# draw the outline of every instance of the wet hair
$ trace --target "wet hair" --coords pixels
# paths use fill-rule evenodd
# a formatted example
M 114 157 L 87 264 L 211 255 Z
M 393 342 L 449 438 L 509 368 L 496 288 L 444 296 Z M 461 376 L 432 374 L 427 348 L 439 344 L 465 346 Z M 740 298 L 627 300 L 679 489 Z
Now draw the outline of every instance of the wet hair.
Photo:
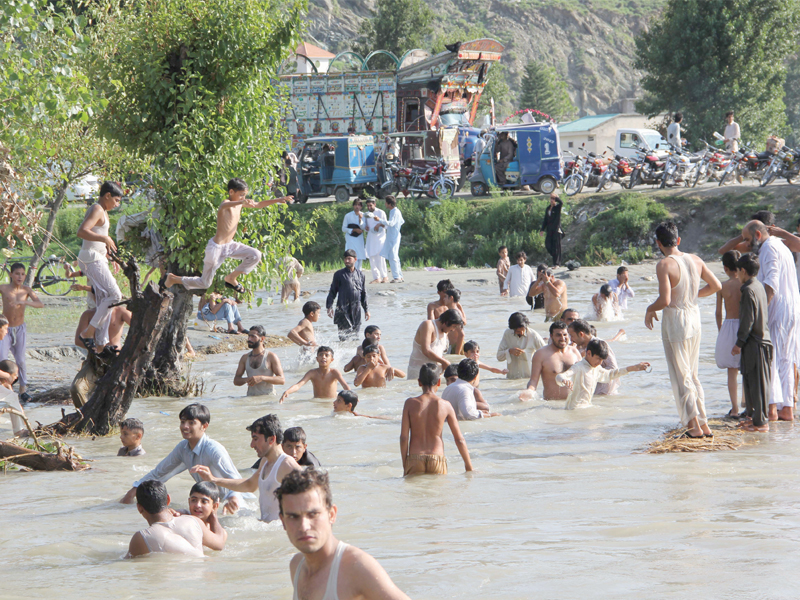
M 346 249 L 343 255 L 344 259 L 348 257 L 357 258 L 357 255 L 355 251 L 351 249 Z
M 665 247 L 675 247 L 678 243 L 678 229 L 675 223 L 671 221 L 659 223 L 656 229 L 655 234 L 658 241 Z
M 25 266 L 23 263 L 17 262 L 11 265 L 8 272 L 13 273 L 19 269 L 25 270 Z
M 311 313 L 319 311 L 321 307 L 317 302 L 313 301 L 308 301 L 302 306 L 302 311 L 305 317 L 308 317 Z
M 450 289 L 454 289 L 454 285 L 452 283 L 448 278 L 444 280 L 440 280 L 437 284 L 437 292 L 445 292 Z
M 249 328 L 249 332 L 251 333 L 255 333 L 257 336 L 262 337 L 266 337 L 267 334 L 265 328 L 261 325 L 254 325 Z
M 126 428 L 131 431 L 138 432 L 143 435 L 144 433 L 144 426 L 141 420 L 134 418 L 127 418 L 120 423 L 120 429 Z
M 520 251 L 516 253 L 515 258 L 515 262 L 516 262 L 521 258 L 526 261 L 527 260 L 527 256 L 525 252 L 524 251 Z
M 580 318 L 580 314 L 578 310 L 570 308 L 568 308 L 563 311 L 561 315 L 562 319 L 563 319 L 566 314 L 569 313 L 573 313 L 577 315 L 578 315 L 575 319 Z
M 168 493 L 165 484 L 160 481 L 154 479 L 141 482 L 136 489 L 136 500 L 143 510 L 152 515 L 157 514 L 165 509 L 169 503 Z
M 18 374 L 18 365 L 12 360 L 7 359 L 0 361 L 0 371 L 10 374 Z
M 471 340 L 464 343 L 463 350 L 465 354 L 468 352 L 479 351 L 480 349 L 479 344 L 475 341 Z
M 454 288 L 452 289 L 445 290 L 445 295 L 450 296 L 453 300 L 453 301 L 457 303 L 459 302 L 461 297 L 461 293 L 460 290 Z
M 109 193 L 112 197 L 117 197 L 121 198 L 123 196 L 123 192 L 121 188 L 117 183 L 109 181 L 105 181 L 101 186 L 98 193 L 98 197 L 101 197 Z
M 376 325 L 370 325 L 365 328 L 364 333 L 365 337 L 377 331 L 380 331 L 380 327 Z
M 327 346 L 319 346 L 317 352 L 317 356 L 325 352 L 329 352 L 332 356 L 334 356 L 334 352 L 332 348 Z
M 337 395 L 338 398 L 339 396 L 346 405 L 350 405 L 350 409 L 354 410 L 358 403 L 358 396 L 355 391 L 349 390 L 341 390 Z
M 674 119 L 673 117 L 674 122 L 678 123 L 682 121 L 683 117 L 683 116 L 682 112 L 679 111 L 674 114 Z
M 552 269 L 548 268 L 545 271 L 546 276 L 548 276 L 549 277 L 554 275 L 554 273 Z
M 425 363 L 420 369 L 418 380 L 421 386 L 432 388 L 434 387 L 441 377 L 441 373 L 439 367 L 434 363 Z
M 558 320 L 550 324 L 549 332 L 551 336 L 555 330 L 565 330 L 569 327 L 567 325 L 564 321 Z
M 540 263 L 537 267 L 537 274 L 542 272 L 546 272 L 548 269 L 547 265 Z
M 595 356 L 600 358 L 603 360 L 607 359 L 609 354 L 609 350 L 608 345 L 605 341 L 597 339 L 592 339 L 588 344 L 586 350 L 587 353 L 590 352 Z
M 206 406 L 198 403 L 192 403 L 181 410 L 179 414 L 179 420 L 193 420 L 195 419 L 199 421 L 203 424 L 210 424 L 210 411 Z
M 739 258 L 736 262 L 736 268 L 743 270 L 751 277 L 753 277 L 757 275 L 760 269 L 759 259 L 754 253 L 746 253 Z
M 0 314 L 0 328 L 8 325 L 9 323 L 6 317 L 5 316 Z
M 373 344 L 370 344 L 365 347 L 363 347 L 363 355 L 365 356 L 369 354 L 379 354 L 379 349 L 377 345 Z
M 732 110 L 725 112 L 725 118 L 727 118 L 734 115 L 734 111 Z
M 296 426 L 285 429 L 283 433 L 283 441 L 293 443 L 299 442 L 306 443 L 307 437 L 305 432 L 302 427 Z
M 591 335 L 594 337 L 598 336 L 597 335 L 597 331 L 595 326 L 590 324 L 589 326 L 591 331 Z
M 461 379 L 470 382 L 474 380 L 478 376 L 479 370 L 478 362 L 468 358 L 464 358 L 459 363 L 457 369 L 459 379 Z
M 283 508 L 282 501 L 285 496 L 298 495 L 310 491 L 315 488 L 319 490 L 320 495 L 324 502 L 327 509 L 333 508 L 333 501 L 328 474 L 311 467 L 308 468 L 299 470 L 293 470 L 283 478 L 280 486 L 276 489 L 274 493 L 279 503 L 280 513 L 283 514 Z
M 507 246 L 503 245 L 498 248 L 498 252 L 502 252 L 502 250 L 506 250 L 508 249 Z
M 766 226 L 775 226 L 775 217 L 774 213 L 768 210 L 760 210 L 755 213 L 751 216 L 751 220 L 756 220 L 762 222 Z
M 277 444 L 283 443 L 283 431 L 278 416 L 275 414 L 268 414 L 256 420 L 249 426 L 245 429 L 252 433 L 261 434 L 267 439 L 274 436 Z
M 600 289 L 599 293 L 603 296 L 607 298 L 611 296 L 612 290 L 610 285 L 608 284 L 603 284 Z
M 526 327 L 529 325 L 529 321 L 528 317 L 524 314 L 520 312 L 516 312 L 511 314 L 508 320 L 508 329 L 515 330 L 522 327 Z
M 388 205 L 396 206 L 397 203 L 396 199 L 393 195 L 389 195 L 384 198 L 385 203 Z
M 239 178 L 233 178 L 228 181 L 227 190 L 230 191 L 247 191 L 248 187 L 246 183 L 243 179 Z
M 222 496 L 221 490 L 214 482 L 202 481 L 201 482 L 195 483 L 190 490 L 189 497 L 193 494 L 197 494 L 209 497 L 214 503 L 219 502 Z
M 568 329 L 571 329 L 577 333 L 587 335 L 592 335 L 591 329 L 591 325 L 586 321 L 582 319 L 577 319 L 568 325 Z
M 455 309 L 449 309 L 440 314 L 439 321 L 441 322 L 446 326 L 463 325 L 463 320 L 459 311 Z
M 737 271 L 737 263 L 742 254 L 736 250 L 732 250 L 724 253 L 721 260 L 723 267 L 731 271 Z
M 616 270 L 617 275 L 621 275 L 623 273 L 628 272 L 628 268 L 625 266 L 621 266 Z
M 443 375 L 445 379 L 449 379 L 451 377 L 458 377 L 458 364 L 450 364 L 444 371 Z

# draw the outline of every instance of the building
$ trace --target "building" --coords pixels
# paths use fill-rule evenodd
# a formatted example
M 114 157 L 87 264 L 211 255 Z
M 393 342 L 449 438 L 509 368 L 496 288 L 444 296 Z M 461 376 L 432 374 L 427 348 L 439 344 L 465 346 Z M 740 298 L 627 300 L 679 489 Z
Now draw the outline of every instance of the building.
M 331 62 L 335 55 L 325 50 L 307 42 L 303 42 L 296 48 L 296 73 L 301 74 L 327 73 Z
M 650 121 L 646 116 L 634 113 L 626 114 L 611 114 L 586 116 L 569 123 L 559 125 L 558 128 L 562 152 L 575 152 L 582 147 L 587 152 L 594 152 L 601 155 L 608 147 L 615 147 L 615 136 L 618 129 L 648 129 Z

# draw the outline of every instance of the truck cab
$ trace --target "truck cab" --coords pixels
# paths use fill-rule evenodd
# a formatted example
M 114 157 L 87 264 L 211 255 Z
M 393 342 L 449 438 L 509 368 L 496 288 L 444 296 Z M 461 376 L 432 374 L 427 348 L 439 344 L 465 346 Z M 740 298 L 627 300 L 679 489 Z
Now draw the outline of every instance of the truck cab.
M 668 143 L 658 131 L 651 129 L 618 129 L 615 138 L 615 154 L 628 158 L 635 156 L 637 149 L 642 148 L 652 152 L 662 158 L 667 155 Z

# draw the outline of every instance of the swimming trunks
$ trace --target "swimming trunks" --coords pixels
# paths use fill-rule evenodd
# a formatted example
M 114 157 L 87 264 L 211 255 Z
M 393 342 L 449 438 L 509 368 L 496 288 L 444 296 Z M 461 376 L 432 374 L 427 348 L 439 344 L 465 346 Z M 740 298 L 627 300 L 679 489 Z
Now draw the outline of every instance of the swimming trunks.
M 424 454 L 411 454 L 407 456 L 405 463 L 404 476 L 415 474 L 432 474 L 443 475 L 447 474 L 447 462 L 446 457 L 442 455 Z

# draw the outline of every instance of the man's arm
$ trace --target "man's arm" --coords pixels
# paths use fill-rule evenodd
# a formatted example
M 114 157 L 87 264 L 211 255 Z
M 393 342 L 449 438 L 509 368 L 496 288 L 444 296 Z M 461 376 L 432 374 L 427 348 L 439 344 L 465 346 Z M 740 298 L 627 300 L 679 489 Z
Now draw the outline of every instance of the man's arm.
M 483 418 L 488 415 L 479 410 L 476 405 L 474 394 L 470 391 L 469 395 L 462 395 L 458 400 L 459 411 L 465 420 L 475 420 Z
M 237 370 L 235 374 L 233 382 L 235 386 L 242 386 L 246 384 L 249 378 L 243 376 L 245 372 L 246 366 L 246 361 L 248 357 L 247 354 L 242 356 L 238 365 Z
M 537 389 L 541 375 L 542 365 L 542 361 L 540 353 L 537 350 L 532 357 L 531 371 L 531 375 L 526 389 L 535 391 Z
M 411 600 L 393 582 L 387 573 L 373 557 L 359 549 L 353 548 L 353 556 L 350 563 L 349 575 L 346 579 L 353 584 L 353 594 L 344 597 L 362 597 L 366 600 Z
M 496 357 L 498 361 L 502 362 L 508 360 L 509 352 L 509 347 L 506 340 L 506 333 L 502 337 L 497 350 Z
M 669 278 L 668 264 L 666 260 L 662 260 L 657 264 L 656 273 L 658 281 L 659 295 L 657 299 L 647 308 L 645 318 L 645 324 L 648 329 L 652 330 L 654 325 L 653 321 L 658 319 L 656 313 L 669 305 L 671 298 L 671 284 Z
M 285 377 L 280 360 L 275 353 L 269 352 L 267 359 L 269 367 L 273 374 L 272 376 L 260 376 L 263 382 L 274 385 L 285 385 Z
M 800 237 L 794 235 L 785 230 L 775 226 L 767 227 L 767 228 L 770 235 L 780 238 L 791 252 L 800 252 Z
M 217 477 L 213 475 L 209 467 L 205 465 L 196 465 L 190 469 L 190 473 L 199 475 L 204 481 L 208 481 L 214 483 L 219 486 L 237 492 L 248 492 L 252 493 L 258 489 L 258 477 L 261 469 L 256 469 L 254 473 L 248 478 L 238 478 L 236 479 Z
M 410 432 L 410 419 L 408 405 L 410 399 L 407 399 L 404 405 L 402 416 L 400 439 L 400 446 L 401 458 L 404 470 L 406 465 L 406 459 L 408 455 Z
M 447 413 L 446 421 L 449 426 L 454 439 L 455 444 L 465 464 L 465 470 L 469 472 L 473 470 L 471 459 L 465 439 L 461 431 L 454 411 L 451 405 L 446 407 Z
M 699 289 L 698 293 L 698 297 L 707 297 L 720 291 L 722 287 L 720 282 L 703 260 L 698 259 L 702 266 L 700 277 L 707 285 Z
M 151 553 L 143 537 L 139 531 L 132 536 L 130 541 L 128 553 L 125 558 L 132 558 Z
M 365 276 L 361 274 L 362 283 L 361 287 L 360 298 L 360 302 L 365 314 L 365 321 L 370 319 L 368 303 Z
M 749 249 L 744 241 L 744 239 L 741 234 L 731 239 L 718 249 L 718 253 L 721 255 L 729 251 L 736 249 L 744 253 L 749 251 Z
M 338 271 L 333 274 L 334 275 L 326 302 L 326 306 L 329 317 L 333 317 L 333 308 L 334 302 L 338 294 L 340 285 L 340 275 Z

